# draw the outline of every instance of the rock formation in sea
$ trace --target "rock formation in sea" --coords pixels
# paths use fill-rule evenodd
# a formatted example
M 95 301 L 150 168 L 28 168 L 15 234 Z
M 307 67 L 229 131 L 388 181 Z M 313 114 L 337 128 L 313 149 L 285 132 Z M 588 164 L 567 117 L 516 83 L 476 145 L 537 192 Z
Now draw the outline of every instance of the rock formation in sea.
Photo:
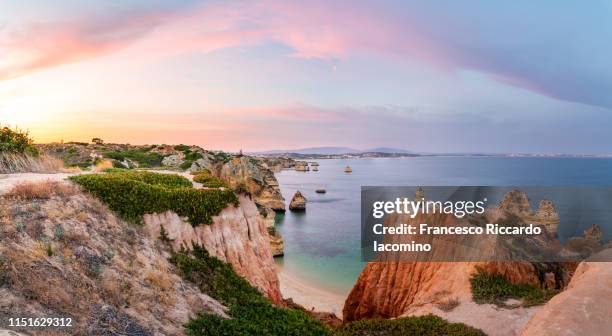
M 201 245 L 212 255 L 223 261 L 231 264 L 236 272 L 247 279 L 254 286 L 258 288 L 275 303 L 280 304 L 282 300 L 275 266 L 272 255 L 266 222 L 260 215 L 255 203 L 247 197 L 240 195 L 240 205 L 236 207 L 230 206 L 213 218 L 213 224 L 194 227 L 174 213 L 170 211 L 160 214 L 149 214 L 144 216 L 144 230 L 151 238 L 159 237 L 162 225 L 174 249 L 179 251 L 182 247 L 191 248 L 193 244 Z
M 415 192 L 415 201 L 421 201 L 425 199 L 425 193 L 422 187 L 418 187 Z
M 303 161 L 296 161 L 295 165 L 295 169 L 296 171 L 305 172 L 310 170 L 308 163 L 309 162 Z
M 302 195 L 300 191 L 296 191 L 290 203 L 289 208 L 290 210 L 295 211 L 305 211 L 306 209 L 306 202 L 307 202 L 306 198 Z

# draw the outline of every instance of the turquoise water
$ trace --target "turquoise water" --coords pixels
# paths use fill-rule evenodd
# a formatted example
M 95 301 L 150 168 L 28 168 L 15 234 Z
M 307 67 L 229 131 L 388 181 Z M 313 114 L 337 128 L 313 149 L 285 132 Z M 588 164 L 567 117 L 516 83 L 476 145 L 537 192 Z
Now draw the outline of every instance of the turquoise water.
M 289 169 L 276 174 L 284 197 L 289 202 L 296 190 L 300 190 L 308 200 L 306 213 L 288 213 L 277 216 L 277 228 L 285 239 L 285 256 L 276 260 L 286 270 L 319 287 L 343 295 L 347 295 L 365 264 L 360 261 L 360 186 L 365 185 L 397 186 L 402 185 L 458 186 L 463 185 L 527 186 L 612 186 L 612 159 L 592 158 L 520 158 L 498 157 L 418 157 L 414 158 L 372 159 L 319 160 L 319 172 L 297 172 Z M 353 173 L 347 174 L 342 171 L 347 164 L 353 168 Z M 316 194 L 314 190 L 321 187 L 327 190 L 327 194 Z

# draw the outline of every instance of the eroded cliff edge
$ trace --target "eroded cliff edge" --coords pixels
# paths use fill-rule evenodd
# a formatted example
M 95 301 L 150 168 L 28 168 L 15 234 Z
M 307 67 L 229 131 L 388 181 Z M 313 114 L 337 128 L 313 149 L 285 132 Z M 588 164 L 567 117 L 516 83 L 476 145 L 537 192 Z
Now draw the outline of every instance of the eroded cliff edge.
M 213 223 L 209 225 L 201 225 L 194 227 L 182 219 L 175 213 L 170 211 L 160 214 L 148 214 L 144 216 L 144 230 L 152 239 L 160 236 L 162 226 L 175 251 L 184 248 L 190 249 L 195 244 L 203 246 L 211 255 L 231 264 L 236 272 L 247 279 L 254 286 L 258 288 L 276 304 L 280 304 L 282 300 L 278 280 L 270 246 L 268 233 L 265 220 L 261 217 L 255 203 L 249 198 L 245 196 L 239 196 L 239 207 L 230 206 L 222 211 L 218 216 L 213 217 Z
M 551 336 L 588 335 L 609 335 L 612 330 L 612 263 L 605 260 L 612 260 L 612 249 L 607 249 L 590 258 L 579 265 L 566 290 L 551 299 L 542 309 L 538 311 L 528 323 L 522 333 L 523 336 Z

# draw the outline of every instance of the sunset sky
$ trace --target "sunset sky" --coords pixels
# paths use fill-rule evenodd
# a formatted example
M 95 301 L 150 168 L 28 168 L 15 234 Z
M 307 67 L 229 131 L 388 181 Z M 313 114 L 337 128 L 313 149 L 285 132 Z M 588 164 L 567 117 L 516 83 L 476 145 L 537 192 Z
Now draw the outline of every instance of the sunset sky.
M 214 1 L 206 2 L 178 1 L 80 1 L 75 0 L 27 1 L 0 2 L 0 123 L 28 129 L 37 142 L 68 140 L 86 141 L 99 136 L 109 142 L 150 143 L 190 143 L 213 149 L 252 151 L 320 146 L 347 146 L 357 148 L 387 146 L 427 152 L 517 152 L 612 153 L 612 1 L 409 1 Z

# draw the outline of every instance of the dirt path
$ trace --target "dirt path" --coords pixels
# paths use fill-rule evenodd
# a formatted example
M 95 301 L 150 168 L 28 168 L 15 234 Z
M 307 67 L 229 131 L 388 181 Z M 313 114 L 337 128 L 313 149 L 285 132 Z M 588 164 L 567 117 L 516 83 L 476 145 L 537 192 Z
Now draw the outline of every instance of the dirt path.
M 69 177 L 78 174 L 76 173 L 58 173 L 52 174 L 30 173 L 17 173 L 15 174 L 0 174 L 0 194 L 4 193 L 11 189 L 14 185 L 24 182 L 38 182 L 50 180 L 51 181 L 61 181 Z

